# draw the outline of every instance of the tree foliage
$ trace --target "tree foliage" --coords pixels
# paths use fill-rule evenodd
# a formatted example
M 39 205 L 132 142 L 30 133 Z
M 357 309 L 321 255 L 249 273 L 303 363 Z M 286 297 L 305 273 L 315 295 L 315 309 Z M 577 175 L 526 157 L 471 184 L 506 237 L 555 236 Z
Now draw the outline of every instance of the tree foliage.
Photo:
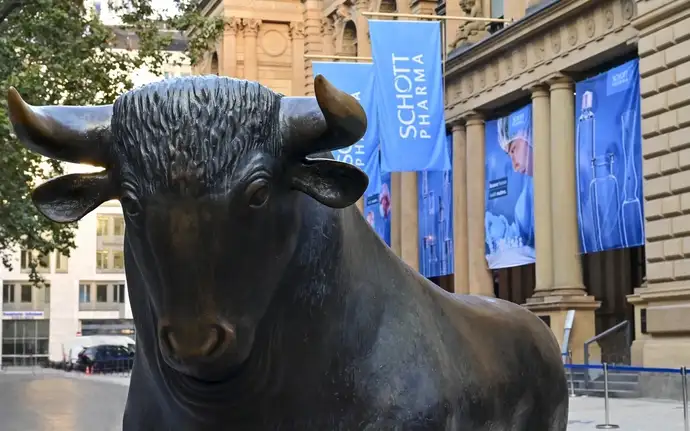
M 36 183 L 64 172 L 62 165 L 25 150 L 14 137 L 8 119 L 5 93 L 10 86 L 16 87 L 27 102 L 36 105 L 58 104 L 79 105 L 112 103 L 121 92 L 132 87 L 131 72 L 145 65 L 156 75 L 168 57 L 165 49 L 170 42 L 170 33 L 161 34 L 160 29 L 187 30 L 196 29 L 189 43 L 189 54 L 193 63 L 197 62 L 209 44 L 218 37 L 223 25 L 219 18 L 205 18 L 199 12 L 200 0 L 174 0 L 181 13 L 174 16 L 162 16 L 152 8 L 150 0 L 123 0 L 111 3 L 111 8 L 120 14 L 123 23 L 139 36 L 138 55 L 110 49 L 113 38 L 113 31 L 103 24 L 96 15 L 87 11 L 82 0 L 0 0 L 0 11 L 6 11 L 4 19 L 0 19 L 0 131 L 0 259 L 4 266 L 11 269 L 16 249 L 35 250 L 46 255 L 55 249 L 67 255 L 74 246 L 74 225 L 62 225 L 51 222 L 39 214 L 31 203 L 30 190 Z M 34 268 L 31 277 L 33 281 L 41 281 Z

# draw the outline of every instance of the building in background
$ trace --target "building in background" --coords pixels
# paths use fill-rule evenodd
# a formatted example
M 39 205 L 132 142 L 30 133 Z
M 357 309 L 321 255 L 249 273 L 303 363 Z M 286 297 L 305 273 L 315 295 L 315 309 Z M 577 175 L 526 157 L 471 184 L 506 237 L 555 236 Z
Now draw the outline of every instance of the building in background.
M 454 212 L 456 276 L 436 282 L 447 290 L 501 297 L 527 306 L 544 318 L 562 343 L 568 309 L 576 311 L 570 345 L 576 361 L 584 361 L 584 341 L 613 327 L 620 328 L 589 345 L 590 360 L 606 359 L 652 366 L 681 366 L 690 363 L 690 325 L 685 310 L 690 306 L 687 235 L 687 140 L 690 70 L 687 0 L 471 0 L 467 1 L 383 0 L 309 0 L 298 2 L 252 2 L 245 4 L 220 0 L 208 0 L 203 5 L 206 15 L 224 17 L 227 22 L 222 37 L 195 70 L 197 74 L 211 73 L 255 80 L 287 96 L 313 95 L 311 55 L 371 57 L 368 22 L 363 12 L 389 12 L 511 19 L 511 24 L 488 24 L 478 21 L 445 20 L 446 62 L 446 116 L 448 129 L 453 135 L 454 173 L 454 194 L 463 196 Z M 576 86 L 639 59 L 641 106 L 644 216 L 645 245 L 582 253 L 579 236 L 576 155 Z M 485 173 L 486 124 L 529 104 L 533 107 L 534 187 L 536 264 L 489 270 L 485 257 Z M 417 173 L 393 173 L 391 248 L 414 268 L 418 267 Z M 632 327 L 635 341 L 631 350 L 625 334 Z M 584 110 L 589 99 L 580 97 Z
M 124 238 L 124 221 L 119 201 L 109 201 L 79 221 L 75 239 L 76 245 L 69 258 L 55 253 L 48 256 L 40 256 L 28 250 L 17 251 L 12 272 L 0 266 L 0 283 L 3 289 L 2 312 L 2 345 L 0 349 L 3 364 L 23 364 L 62 359 L 64 343 L 79 335 L 112 334 L 134 334 L 134 328 L 124 272 L 123 242 Z M 156 75 L 146 68 L 137 69 L 132 76 L 133 84 L 137 86 L 167 78 L 191 75 L 188 58 L 183 54 L 187 43 L 179 33 L 175 33 L 169 49 L 169 61 L 163 67 L 163 75 Z M 121 27 L 112 27 L 115 37 L 112 49 L 125 50 L 136 56 L 139 41 L 133 32 Z M 33 286 L 28 280 L 29 264 L 32 258 L 39 262 L 39 271 L 47 284 L 42 287 Z M 93 171 L 90 166 L 70 165 L 65 169 L 69 173 Z M 110 17 L 106 16 L 105 24 L 116 25 Z

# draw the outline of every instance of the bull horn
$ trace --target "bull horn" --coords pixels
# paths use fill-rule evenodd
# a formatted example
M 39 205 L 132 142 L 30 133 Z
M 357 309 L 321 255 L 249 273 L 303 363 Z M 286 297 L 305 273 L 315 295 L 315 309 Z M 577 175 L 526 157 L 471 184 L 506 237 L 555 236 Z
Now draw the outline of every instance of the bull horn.
M 284 97 L 281 101 L 281 130 L 286 143 L 288 152 L 300 156 L 336 150 L 347 147 L 355 143 L 363 137 L 367 128 L 367 120 L 366 115 L 362 107 L 356 99 L 348 94 L 337 89 L 321 75 L 317 75 L 314 82 L 315 92 L 316 97 Z
M 102 167 L 108 167 L 108 154 L 111 137 L 110 123 L 112 115 L 112 105 L 90 106 L 32 106 L 26 103 L 15 88 L 11 87 L 8 94 L 8 107 L 10 119 L 17 137 L 28 149 L 47 157 L 67 162 L 78 163 L 84 163 Z

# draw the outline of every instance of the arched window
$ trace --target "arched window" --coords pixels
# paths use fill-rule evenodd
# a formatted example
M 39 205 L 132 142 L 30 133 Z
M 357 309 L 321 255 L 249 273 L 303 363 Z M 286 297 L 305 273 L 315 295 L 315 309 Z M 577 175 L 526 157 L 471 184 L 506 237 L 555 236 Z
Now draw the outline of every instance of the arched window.
M 219 62 L 217 53 L 214 52 L 211 59 L 210 73 L 213 74 L 218 75 L 219 73 Z

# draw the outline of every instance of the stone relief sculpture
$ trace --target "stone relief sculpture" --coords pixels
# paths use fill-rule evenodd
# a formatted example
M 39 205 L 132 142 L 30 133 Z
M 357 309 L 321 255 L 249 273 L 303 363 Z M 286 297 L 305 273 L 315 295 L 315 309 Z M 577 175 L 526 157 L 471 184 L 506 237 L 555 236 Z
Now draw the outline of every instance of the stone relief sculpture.
M 483 38 L 487 33 L 485 23 L 480 21 L 463 21 L 458 29 L 456 41 L 454 42 L 453 47 L 458 47 L 475 43 Z M 460 5 L 466 16 L 471 17 L 482 17 L 482 0 L 461 0 Z

